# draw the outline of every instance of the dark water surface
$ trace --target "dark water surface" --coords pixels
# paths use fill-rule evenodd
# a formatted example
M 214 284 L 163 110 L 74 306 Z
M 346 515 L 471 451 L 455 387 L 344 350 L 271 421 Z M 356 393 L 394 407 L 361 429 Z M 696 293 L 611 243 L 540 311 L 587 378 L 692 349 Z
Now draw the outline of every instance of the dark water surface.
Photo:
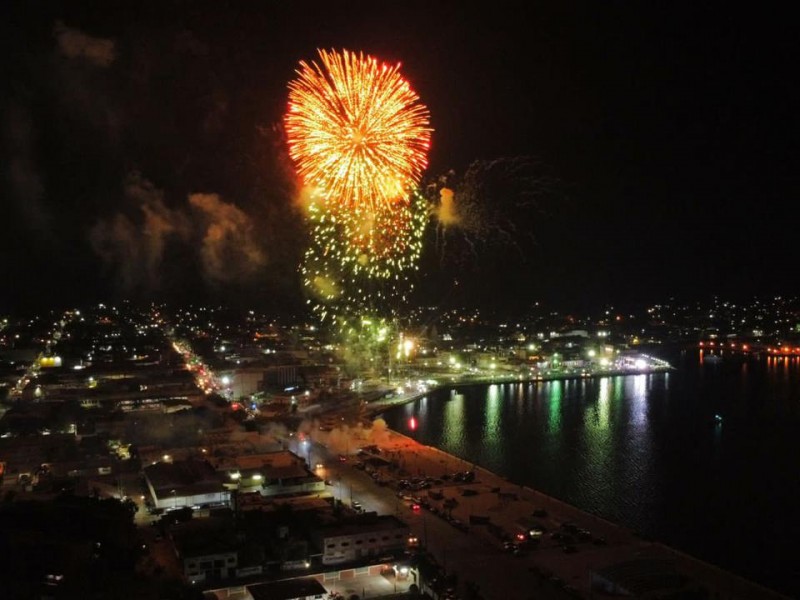
M 728 357 L 714 364 L 692 351 L 661 355 L 677 368 L 671 373 L 562 381 L 484 385 L 438 390 L 416 402 L 392 409 L 383 415 L 390 427 L 527 485 L 788 594 L 800 598 L 800 510 L 800 359 Z M 417 430 L 409 431 L 409 417 L 416 416 Z

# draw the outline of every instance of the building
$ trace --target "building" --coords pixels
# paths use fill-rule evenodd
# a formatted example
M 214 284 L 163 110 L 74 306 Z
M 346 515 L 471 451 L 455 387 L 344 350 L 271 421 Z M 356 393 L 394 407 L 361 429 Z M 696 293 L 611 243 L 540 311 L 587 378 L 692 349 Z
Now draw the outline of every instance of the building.
M 170 532 L 178 559 L 187 581 L 193 583 L 211 580 L 225 579 L 236 575 L 238 564 L 238 545 L 231 518 L 210 518 L 208 519 L 196 519 L 173 527 Z
M 144 468 L 144 476 L 153 505 L 159 509 L 175 509 L 186 507 L 209 505 L 229 505 L 230 494 L 223 485 L 220 475 L 207 461 L 198 459 L 188 459 L 174 462 L 159 462 Z
M 322 551 L 322 565 L 332 565 L 357 561 L 370 557 L 381 557 L 400 553 L 407 548 L 410 532 L 409 525 L 390 515 L 378 515 L 374 513 L 366 513 L 345 521 L 321 526 L 311 532 L 315 542 Z
M 327 590 L 316 578 L 306 577 L 250 585 L 246 586 L 247 593 L 246 600 L 304 600 L 321 599 L 327 596 Z
M 6 486 L 37 484 L 38 475 L 44 472 L 57 477 L 71 477 L 104 475 L 113 472 L 114 460 L 108 456 L 92 455 L 77 460 L 73 458 L 80 450 L 74 434 L 53 434 L 49 435 L 28 435 L 0 439 L 0 462 L 4 463 L 4 475 L 0 481 Z
M 303 459 L 288 450 L 262 454 L 219 458 L 214 461 L 215 467 L 223 476 L 227 489 L 244 493 L 257 492 L 264 496 L 277 496 L 305 494 L 320 494 L 326 491 L 324 481 L 309 471 Z

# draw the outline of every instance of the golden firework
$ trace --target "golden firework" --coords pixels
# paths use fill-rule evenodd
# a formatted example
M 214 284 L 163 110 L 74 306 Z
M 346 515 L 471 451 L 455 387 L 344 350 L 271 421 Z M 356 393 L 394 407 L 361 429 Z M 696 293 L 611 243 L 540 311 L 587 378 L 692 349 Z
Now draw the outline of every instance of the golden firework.
M 301 62 L 297 78 L 289 84 L 289 108 L 285 119 L 290 153 L 304 184 L 317 189 L 331 209 L 344 211 L 359 219 L 391 209 L 395 203 L 406 197 L 426 166 L 431 133 L 428 111 L 410 85 L 399 73 L 400 65 L 390 66 L 362 53 L 318 50 L 321 64 Z

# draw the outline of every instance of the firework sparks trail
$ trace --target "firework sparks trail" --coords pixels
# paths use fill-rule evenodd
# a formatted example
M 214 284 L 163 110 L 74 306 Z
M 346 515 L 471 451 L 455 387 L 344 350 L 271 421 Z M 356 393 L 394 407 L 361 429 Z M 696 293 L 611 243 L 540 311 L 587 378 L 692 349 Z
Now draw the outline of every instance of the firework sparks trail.
M 318 50 L 321 64 L 301 62 L 297 78 L 289 84 L 289 108 L 285 119 L 290 154 L 305 185 L 318 189 L 329 205 L 335 206 L 359 220 L 391 207 L 414 187 L 427 164 L 427 153 L 430 143 L 429 112 L 399 72 L 400 65 L 390 66 L 362 53 Z
M 314 202 L 310 205 L 308 217 L 311 228 L 311 243 L 306 251 L 301 269 L 305 286 L 316 303 L 315 309 L 322 317 L 329 313 L 336 319 L 405 298 L 404 286 L 409 290 L 413 287 L 408 280 L 408 274 L 417 269 L 426 225 L 429 219 L 429 204 L 420 194 L 415 193 L 396 204 L 393 212 L 384 211 L 376 213 L 371 220 L 355 224 L 347 219 L 339 219 L 336 214 L 326 210 L 324 204 Z
M 560 183 L 547 173 L 543 165 L 529 157 L 496 158 L 489 161 L 479 160 L 472 163 L 461 177 L 451 171 L 425 187 L 437 225 L 436 229 L 437 245 L 443 257 L 448 240 L 464 246 L 470 251 L 465 254 L 475 254 L 478 246 L 483 247 L 493 244 L 505 244 L 514 245 L 519 233 L 519 226 L 526 220 L 522 218 L 538 207 L 540 200 L 555 195 Z

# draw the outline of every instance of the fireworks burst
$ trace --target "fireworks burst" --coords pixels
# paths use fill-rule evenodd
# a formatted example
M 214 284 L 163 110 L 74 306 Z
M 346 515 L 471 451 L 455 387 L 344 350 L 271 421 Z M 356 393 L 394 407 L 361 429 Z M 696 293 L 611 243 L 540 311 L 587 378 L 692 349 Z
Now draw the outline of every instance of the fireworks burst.
M 307 214 L 311 240 L 300 269 L 312 309 L 321 320 L 333 325 L 348 353 L 348 362 L 359 365 L 359 372 L 386 362 L 378 359 L 393 337 L 393 318 L 413 287 L 408 275 L 417 270 L 426 226 L 430 218 L 430 205 L 416 187 L 426 165 L 431 133 L 427 109 L 399 72 L 399 65 L 389 66 L 361 53 L 319 51 L 320 63 L 301 63 L 297 78 L 289 84 L 289 109 L 285 119 L 290 155 L 308 193 Z
M 400 65 L 390 66 L 362 53 L 319 50 L 321 64 L 301 62 L 297 78 L 289 84 L 289 109 L 285 120 L 290 154 L 305 185 L 318 189 L 329 205 L 360 220 L 393 208 L 417 182 L 427 163 L 427 153 L 430 143 L 429 112 L 399 72 Z
M 315 309 L 324 319 L 329 313 L 336 319 L 362 312 L 366 309 L 380 311 L 405 298 L 405 293 L 413 287 L 407 280 L 409 274 L 417 269 L 426 225 L 429 219 L 429 204 L 418 192 L 395 203 L 393 211 L 378 211 L 369 219 L 355 221 L 328 210 L 323 202 L 311 202 L 308 217 L 311 227 L 311 243 L 305 254 L 301 270 L 306 288 L 316 302 Z

